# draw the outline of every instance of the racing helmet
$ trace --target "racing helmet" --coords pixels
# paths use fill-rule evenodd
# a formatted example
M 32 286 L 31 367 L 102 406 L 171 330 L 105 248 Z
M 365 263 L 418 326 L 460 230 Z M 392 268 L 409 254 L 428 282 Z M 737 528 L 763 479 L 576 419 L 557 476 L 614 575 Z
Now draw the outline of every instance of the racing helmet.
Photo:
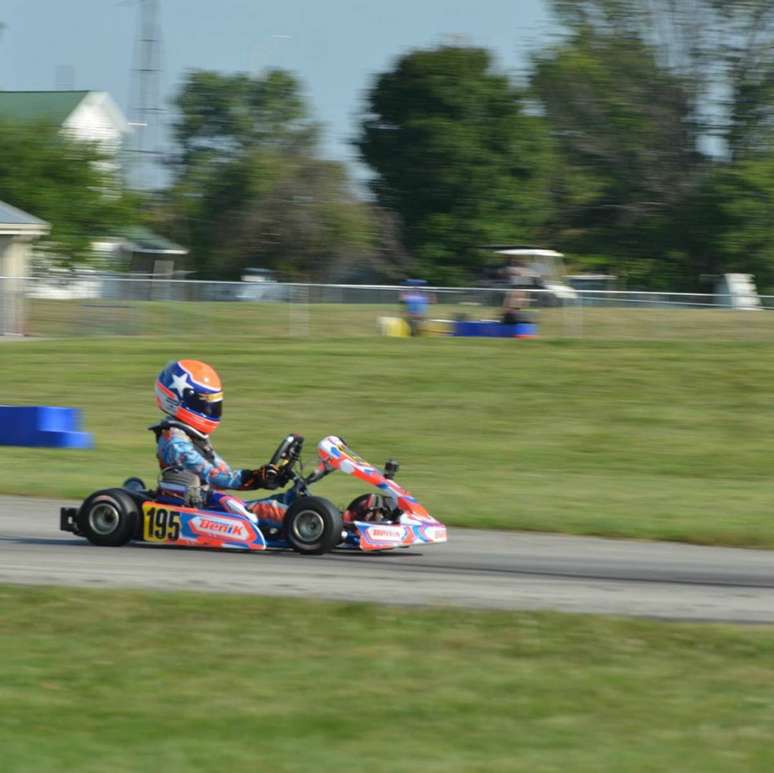
M 168 363 L 158 376 L 155 385 L 156 403 L 163 412 L 187 425 L 203 435 L 207 435 L 217 428 L 220 422 L 223 402 L 223 393 L 220 378 L 214 369 L 205 363 L 195 360 L 179 360 Z

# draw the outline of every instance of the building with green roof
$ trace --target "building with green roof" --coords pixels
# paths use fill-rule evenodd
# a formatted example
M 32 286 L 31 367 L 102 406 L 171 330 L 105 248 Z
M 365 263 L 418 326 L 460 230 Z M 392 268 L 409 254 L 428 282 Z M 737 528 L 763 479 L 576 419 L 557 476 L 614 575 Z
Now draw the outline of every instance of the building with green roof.
M 93 91 L 0 91 L 0 120 L 27 122 L 38 122 L 47 121 L 59 126 L 75 138 L 98 143 L 104 152 L 114 156 L 121 149 L 130 131 L 130 126 L 121 110 L 107 92 Z

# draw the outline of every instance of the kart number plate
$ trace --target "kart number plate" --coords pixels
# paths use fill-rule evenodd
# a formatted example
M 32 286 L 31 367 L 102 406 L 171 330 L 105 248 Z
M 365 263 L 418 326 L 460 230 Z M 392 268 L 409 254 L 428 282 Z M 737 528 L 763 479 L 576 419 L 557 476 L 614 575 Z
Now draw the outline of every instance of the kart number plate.
M 143 508 L 143 540 L 150 542 L 173 542 L 179 540 L 181 527 L 181 514 L 177 511 L 158 506 L 151 503 L 144 503 Z

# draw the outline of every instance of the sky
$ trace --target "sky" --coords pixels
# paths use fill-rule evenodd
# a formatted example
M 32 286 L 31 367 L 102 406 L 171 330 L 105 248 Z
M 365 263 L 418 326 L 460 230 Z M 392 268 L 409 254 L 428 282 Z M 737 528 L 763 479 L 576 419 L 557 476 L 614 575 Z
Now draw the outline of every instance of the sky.
M 160 0 L 162 106 L 167 106 L 188 69 L 257 73 L 270 66 L 292 70 L 301 80 L 315 118 L 323 125 L 322 153 L 327 157 L 347 161 L 356 172 L 356 155 L 349 144 L 355 133 L 364 95 L 377 74 L 390 68 L 403 52 L 457 40 L 492 50 L 501 69 L 517 72 L 525 65 L 529 52 L 549 41 L 554 30 L 545 0 L 226 0 Z M 66 84 L 77 89 L 108 91 L 130 118 L 133 59 L 137 34 L 138 0 L 0 0 L 0 22 L 6 25 L 0 33 L 0 90 L 50 90 Z

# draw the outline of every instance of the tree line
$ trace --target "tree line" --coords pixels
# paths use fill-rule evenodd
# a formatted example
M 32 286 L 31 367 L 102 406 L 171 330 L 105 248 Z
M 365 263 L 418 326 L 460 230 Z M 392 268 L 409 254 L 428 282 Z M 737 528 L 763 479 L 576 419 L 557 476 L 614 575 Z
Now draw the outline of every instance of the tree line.
M 142 195 L 127 194 L 115 179 L 86 179 L 108 173 L 93 164 L 95 148 L 78 149 L 57 131 L 27 133 L 10 124 L 0 125 L 0 197 L 53 222 L 51 250 L 80 260 L 88 256 L 88 240 L 135 219 L 190 247 L 190 267 L 200 277 L 232 278 L 248 266 L 272 267 L 288 279 L 399 279 L 411 274 L 442 284 L 475 283 L 493 263 L 492 244 L 534 243 L 566 252 L 576 269 L 616 273 L 630 288 L 693 290 L 726 270 L 755 273 L 760 288 L 774 290 L 774 0 L 549 0 L 560 32 L 550 44 L 534 52 L 520 78 L 501 71 L 488 50 L 460 44 L 408 52 L 374 79 L 365 97 L 354 146 L 371 173 L 367 194 L 357 190 L 344 164 L 322 158 L 319 148 L 320 128 L 312 117 L 297 77 L 280 69 L 253 76 L 197 71 L 188 74 L 175 97 L 174 150 L 167 161 L 169 182 L 162 190 Z

